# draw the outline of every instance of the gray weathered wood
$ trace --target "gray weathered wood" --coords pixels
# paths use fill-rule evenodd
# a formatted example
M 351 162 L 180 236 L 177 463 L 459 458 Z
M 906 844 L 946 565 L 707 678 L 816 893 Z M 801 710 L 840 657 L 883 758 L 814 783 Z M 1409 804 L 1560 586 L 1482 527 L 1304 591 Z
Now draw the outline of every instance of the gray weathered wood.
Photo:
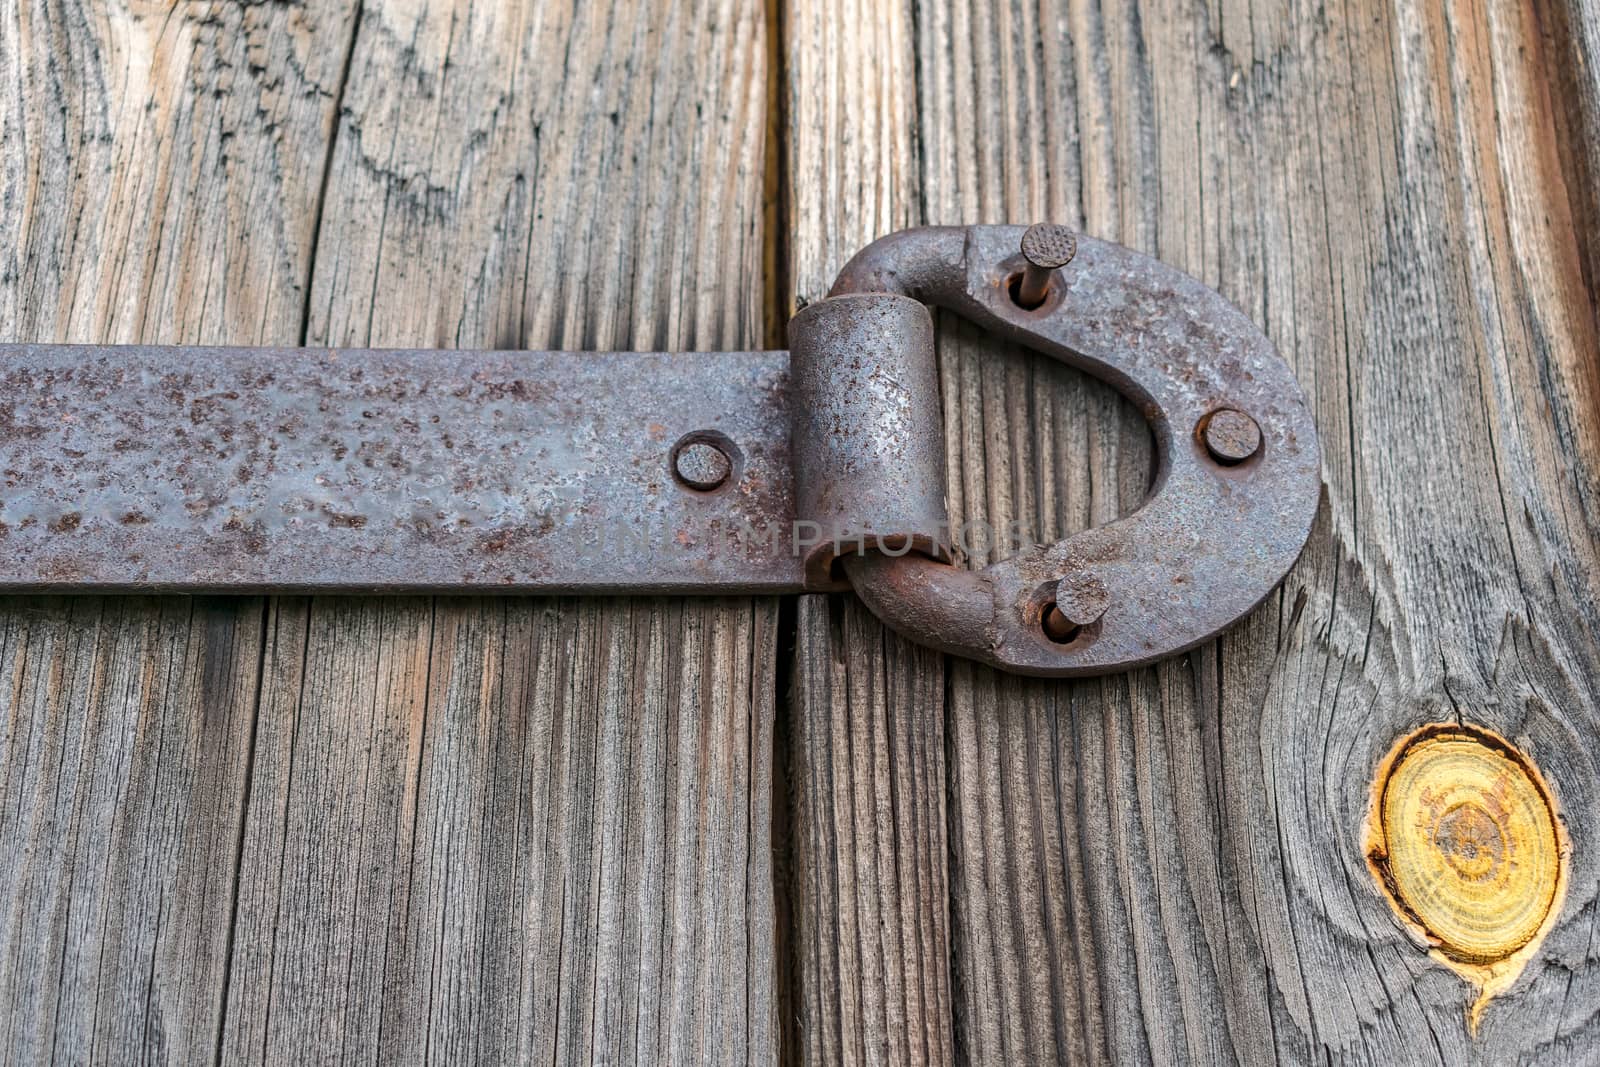
M 1550 74 L 1545 87 L 1553 113 L 1553 148 L 1559 158 L 1574 225 L 1574 235 L 1583 256 L 1587 288 L 1593 293 L 1600 285 L 1600 242 L 1594 238 L 1600 227 L 1600 4 L 1593 0 L 1565 0 L 1536 8 L 1542 33 L 1537 60 Z
M 392 606 L 311 604 L 306 657 L 269 664 L 263 691 L 299 694 L 257 747 L 256 780 L 283 782 L 283 805 L 252 807 L 244 841 L 238 939 L 262 954 L 234 979 L 225 1050 L 263 1048 L 266 1060 L 295 1059 L 330 1041 L 365 1057 L 592 1059 L 768 1059 L 775 1040 L 769 827 L 774 602 L 439 602 L 389 614 Z M 311 343 L 576 348 L 735 348 L 759 341 L 761 232 L 765 46 L 759 8 L 731 2 L 671 11 L 627 3 L 525 11 L 515 5 L 377 7 L 363 11 L 331 158 L 307 328 Z M 372 739 L 369 749 L 338 751 L 350 736 Z M 388 678 L 396 663 L 426 666 Z
M 8 601 L 3 618 L 6 711 L 0 981 L 6 1059 L 359 1060 L 770 1061 L 777 1043 L 769 828 L 776 607 L 774 601 Z M 674 348 L 753 346 L 763 337 L 764 180 L 767 52 L 762 7 L 729 0 L 664 10 L 652 5 L 336 4 L 107 9 L 29 2 L 0 14 L 0 82 L 7 90 L 0 195 L 0 320 L 12 339 Z
M 954 1062 L 945 804 L 944 667 L 939 658 L 885 630 L 853 596 L 811 596 L 799 597 L 793 685 L 784 743 L 790 791 L 789 905 L 792 913 L 791 982 L 794 1033 L 787 1047 L 806 1062 L 910 1064 Z M 914 32 L 909 11 L 901 4 L 799 3 L 785 4 L 784 21 L 789 300 L 798 304 L 823 297 L 843 260 L 877 236 L 914 223 L 920 177 L 915 166 L 915 92 L 908 48 Z
M 10 599 L 1 608 L 4 734 L 0 742 L 0 1003 L 5 1004 L 0 1060 L 10 1063 L 124 1061 L 139 1056 L 203 1061 L 214 1057 L 222 1023 L 239 840 L 247 793 L 264 614 L 262 600 Z M 107 6 L 25 0 L 0 7 L 0 329 L 9 340 L 293 343 L 299 338 L 323 164 L 355 8 L 351 2 L 274 5 Z
M 185 1059 L 208 1059 L 215 1048 L 227 975 L 228 936 L 238 839 L 248 773 L 262 613 L 260 600 L 8 599 L 0 608 L 0 666 L 6 730 L 0 750 L 0 848 L 0 984 L 6 1008 L 0 1023 L 0 1056 L 7 1062 L 122 1060 L 140 1048 Z
M 794 293 L 813 300 L 857 240 L 900 221 L 1064 220 L 1176 262 L 1232 297 L 1276 339 L 1311 394 L 1326 448 L 1327 505 L 1306 557 L 1279 595 L 1223 641 L 1153 670 L 1081 683 L 1022 682 L 957 663 L 943 692 L 948 750 L 954 1023 L 958 1054 L 978 1062 L 1073 1060 L 1446 1062 L 1585 1058 L 1595 1051 L 1595 733 L 1600 664 L 1595 645 L 1600 411 L 1592 277 L 1583 275 L 1583 241 L 1556 140 L 1557 64 L 1570 42 L 1542 40 L 1533 11 L 1513 5 L 1404 3 L 1393 9 L 969 5 L 923 2 L 850 35 L 860 16 L 824 5 L 803 5 L 787 21 L 795 196 L 824 176 L 819 200 L 852 200 L 871 221 L 840 237 L 849 206 L 796 217 Z M 1455 717 L 1492 726 L 1523 747 L 1553 781 L 1574 843 L 1572 875 L 1563 917 L 1517 986 L 1489 1006 L 1474 1037 L 1465 1016 L 1474 991 L 1412 943 L 1372 886 L 1360 840 L 1373 770 L 1393 740 L 1420 721 Z M 1147 479 L 1148 449 L 1129 413 L 1103 390 L 959 330 L 941 342 L 953 514 L 1058 536 L 1134 505 Z M 861 655 L 843 642 L 797 662 L 797 716 L 829 675 L 810 664 Z M 805 971 L 806 951 L 829 953 L 832 928 L 801 925 L 800 984 L 830 990 L 827 968 Z M 797 836 L 796 870 L 837 868 L 837 856 Z M 843 906 L 875 901 L 882 890 L 867 882 Z
M 953 1059 L 949 1023 L 948 938 L 942 721 L 928 710 L 940 705 L 943 675 L 937 655 L 892 637 L 854 600 L 814 596 L 801 598 L 795 647 L 796 679 L 787 740 L 793 850 L 796 862 L 789 888 L 794 925 L 793 966 L 800 977 L 793 1051 L 807 1062 L 949 1063 Z

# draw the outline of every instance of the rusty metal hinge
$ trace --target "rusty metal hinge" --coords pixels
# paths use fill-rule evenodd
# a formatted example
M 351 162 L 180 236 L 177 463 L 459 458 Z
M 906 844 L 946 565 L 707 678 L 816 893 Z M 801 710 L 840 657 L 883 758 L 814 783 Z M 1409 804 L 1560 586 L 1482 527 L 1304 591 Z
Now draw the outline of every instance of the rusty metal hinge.
M 791 320 L 789 351 L 664 354 L 41 345 L 0 346 L 0 591 L 784 593 L 853 588 L 884 622 L 913 640 L 1022 674 L 1087 675 L 1140 665 L 1197 645 L 1248 613 L 1282 579 L 1306 542 L 1320 492 L 1317 437 L 1301 391 L 1267 338 L 1214 291 L 1154 259 L 1056 227 L 980 226 L 908 230 L 875 242 L 846 266 L 830 295 Z M 1134 400 L 1151 424 L 1159 458 L 1153 494 L 1135 514 L 1052 545 L 1029 547 L 979 572 L 962 569 L 944 501 L 943 441 L 930 303 L 1102 378 Z

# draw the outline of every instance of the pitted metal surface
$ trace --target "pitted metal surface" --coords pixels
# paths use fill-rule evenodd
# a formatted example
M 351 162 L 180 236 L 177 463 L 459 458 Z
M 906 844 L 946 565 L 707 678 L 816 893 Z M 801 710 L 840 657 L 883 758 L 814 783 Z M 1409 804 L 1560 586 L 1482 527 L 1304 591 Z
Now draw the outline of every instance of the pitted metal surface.
M 652 354 L 0 345 L 0 590 L 686 593 L 791 592 L 840 588 L 840 569 L 871 610 L 911 640 L 1022 673 L 1071 676 L 1125 669 L 1190 648 L 1238 620 L 1265 597 L 1293 564 L 1306 540 L 1319 497 L 1317 438 L 1300 389 L 1266 337 L 1213 290 L 1148 257 L 1053 226 L 906 230 L 874 243 L 844 269 L 830 297 L 795 316 L 790 352 Z M 1104 379 L 1137 403 L 1153 429 L 1160 463 L 1152 497 L 1132 516 L 971 572 L 948 563 L 942 429 L 931 322 L 927 302 Z
M 893 294 L 867 294 L 827 300 L 797 314 L 789 324 L 792 379 L 792 447 L 798 517 L 806 524 L 805 569 L 812 584 L 825 584 L 837 555 L 868 550 L 898 555 L 912 551 L 947 559 L 944 445 L 931 316 L 923 303 Z
M 845 570 L 858 594 L 887 624 L 911 638 L 1020 673 L 1071 676 L 1131 668 L 1192 648 L 1240 619 L 1268 595 L 1295 562 L 1308 537 L 1320 494 L 1318 441 L 1308 408 L 1293 375 L 1264 335 L 1223 297 L 1174 268 L 1110 243 L 1081 237 L 1069 262 L 1054 275 L 1038 308 L 1023 307 L 1014 294 L 1028 262 L 1021 253 L 1023 227 L 989 226 L 904 231 L 872 244 L 844 268 L 831 295 L 889 291 L 949 309 L 1003 337 L 1053 356 L 1111 384 L 1137 404 L 1153 429 L 1159 466 L 1151 496 L 1135 514 L 1052 545 L 1032 548 L 974 574 L 925 558 L 891 559 L 871 553 L 845 559 Z M 1084 624 L 1084 590 L 1092 581 L 1097 616 Z M 1226 420 L 1212 435 L 1205 432 L 1212 416 Z M 1052 608 L 1073 624 L 1058 626 Z
M 44 346 L 0 347 L 0 590 L 717 592 L 798 590 L 802 572 L 789 544 L 794 513 L 789 460 L 788 360 L 785 352 L 666 354 Z M 673 453 L 680 440 L 721 446 L 730 469 L 720 473 L 711 455 Z M 690 489 L 673 476 L 677 461 L 693 461 L 703 487 Z

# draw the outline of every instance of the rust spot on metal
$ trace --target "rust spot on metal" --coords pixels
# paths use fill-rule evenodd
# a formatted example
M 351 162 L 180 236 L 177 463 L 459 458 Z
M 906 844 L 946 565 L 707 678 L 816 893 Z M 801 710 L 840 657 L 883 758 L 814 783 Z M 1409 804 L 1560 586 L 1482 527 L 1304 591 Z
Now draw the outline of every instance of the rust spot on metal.
M 368 523 L 368 517 L 360 514 L 339 513 L 335 511 L 324 509 L 324 513 L 331 528 L 338 529 L 363 529 Z

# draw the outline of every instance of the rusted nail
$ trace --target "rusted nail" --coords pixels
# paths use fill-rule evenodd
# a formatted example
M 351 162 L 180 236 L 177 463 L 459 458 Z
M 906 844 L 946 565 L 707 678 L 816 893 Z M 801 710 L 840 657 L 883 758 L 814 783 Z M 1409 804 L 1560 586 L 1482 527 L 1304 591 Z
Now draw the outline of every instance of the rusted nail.
M 1049 640 L 1058 644 L 1064 644 L 1073 640 L 1081 630 L 1081 626 L 1072 622 L 1053 603 L 1045 606 L 1041 618 L 1041 628 Z
M 1258 424 L 1249 416 L 1235 409 L 1223 408 L 1213 412 L 1206 418 L 1203 429 L 1203 440 L 1210 455 L 1219 465 L 1230 466 L 1244 462 L 1257 452 L 1261 444 L 1261 434 Z
M 679 446 L 673 457 L 673 467 L 676 478 L 686 487 L 700 491 L 711 491 L 725 483 L 732 472 L 732 461 L 726 452 L 711 441 L 698 439 L 689 441 Z
M 1102 581 L 1087 572 L 1075 571 L 1064 576 L 1058 583 L 1056 588 L 1055 605 L 1066 620 L 1078 627 L 1087 626 L 1099 620 L 1109 607 L 1110 599 L 1109 592 Z
M 1025 309 L 1037 308 L 1045 301 L 1051 281 L 1057 271 L 1073 259 L 1077 250 L 1076 236 L 1068 227 L 1054 224 L 1035 224 L 1026 230 L 1021 240 L 1021 251 L 1027 262 L 1015 294 L 1017 303 Z

